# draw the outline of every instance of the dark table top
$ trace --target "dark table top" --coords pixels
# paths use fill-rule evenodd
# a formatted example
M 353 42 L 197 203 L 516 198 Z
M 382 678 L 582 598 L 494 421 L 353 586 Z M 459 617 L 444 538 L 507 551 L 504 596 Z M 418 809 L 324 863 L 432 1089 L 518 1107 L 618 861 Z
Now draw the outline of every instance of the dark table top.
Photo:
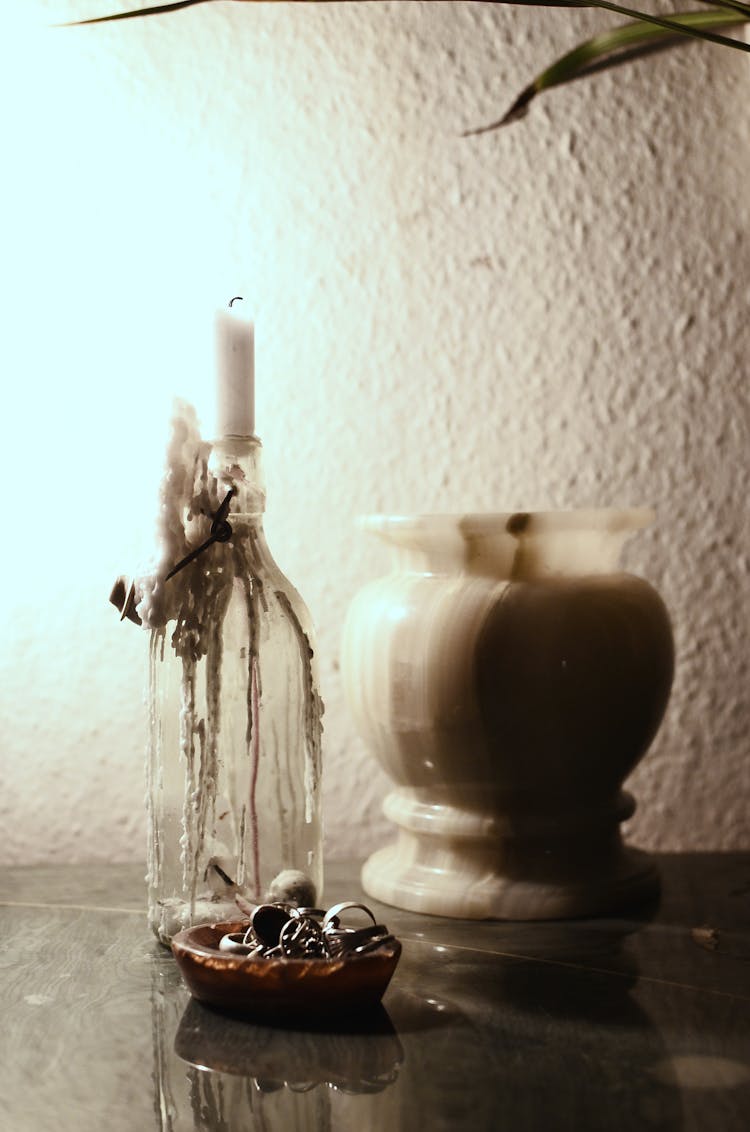
M 750 1126 L 750 852 L 658 856 L 664 886 L 660 907 L 649 915 L 561 923 L 475 923 L 411 914 L 363 899 L 404 943 L 402 959 L 384 999 L 383 1011 L 360 1025 L 338 1023 L 324 1032 L 270 1026 L 229 1018 L 191 1000 L 170 953 L 154 941 L 145 925 L 143 868 L 127 866 L 8 868 L 0 882 L 0 1067 L 0 1128 L 9 1132 L 147 1132 L 252 1132 L 413 1132 L 575 1129 L 745 1132 Z M 354 868 L 334 864 L 327 870 L 325 904 L 363 897 Z

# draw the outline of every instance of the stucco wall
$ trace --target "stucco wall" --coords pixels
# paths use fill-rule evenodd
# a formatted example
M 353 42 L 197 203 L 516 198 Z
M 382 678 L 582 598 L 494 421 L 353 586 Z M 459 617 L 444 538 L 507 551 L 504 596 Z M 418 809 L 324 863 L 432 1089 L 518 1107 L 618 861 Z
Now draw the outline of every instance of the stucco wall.
M 673 615 L 679 663 L 671 705 L 655 746 L 630 783 L 640 803 L 630 834 L 641 845 L 673 849 L 747 847 L 750 536 L 746 495 L 749 438 L 747 281 L 750 252 L 748 57 L 700 45 L 641 61 L 541 98 L 525 121 L 497 134 L 463 140 L 460 131 L 496 117 L 535 71 L 608 17 L 463 3 L 209 4 L 165 18 L 72 30 L 46 29 L 39 24 L 109 10 L 108 0 L 32 0 L 11 16 L 0 91 L 4 108 L 2 339 L 5 475 L 2 571 L 0 858 L 8 862 L 140 858 L 144 845 L 145 634 L 119 621 L 107 598 L 114 575 L 134 569 L 151 548 L 159 472 L 173 394 L 189 397 L 207 422 L 211 411 L 211 318 L 229 294 L 247 294 L 257 317 L 258 426 L 266 451 L 269 541 L 279 562 L 304 594 L 318 625 L 325 714 L 325 797 L 329 854 L 362 854 L 388 836 L 378 808 L 388 784 L 355 737 L 342 700 L 337 658 L 342 621 L 350 595 L 386 564 L 386 555 L 354 530 L 357 513 L 653 504 L 660 523 L 629 546 L 626 565 L 657 584 Z

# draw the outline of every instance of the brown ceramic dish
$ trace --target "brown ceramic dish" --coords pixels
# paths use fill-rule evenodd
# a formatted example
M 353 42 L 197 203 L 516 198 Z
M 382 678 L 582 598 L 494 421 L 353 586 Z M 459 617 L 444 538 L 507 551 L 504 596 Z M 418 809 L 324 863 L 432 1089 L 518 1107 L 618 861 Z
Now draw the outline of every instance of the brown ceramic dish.
M 369 953 L 334 959 L 255 958 L 219 951 L 219 941 L 223 935 L 246 930 L 247 920 L 196 926 L 178 933 L 172 940 L 172 949 L 191 994 L 198 1000 L 235 1014 L 321 1022 L 329 1015 L 359 1012 L 373 1008 L 380 1002 L 399 960 L 402 945 L 394 938 Z

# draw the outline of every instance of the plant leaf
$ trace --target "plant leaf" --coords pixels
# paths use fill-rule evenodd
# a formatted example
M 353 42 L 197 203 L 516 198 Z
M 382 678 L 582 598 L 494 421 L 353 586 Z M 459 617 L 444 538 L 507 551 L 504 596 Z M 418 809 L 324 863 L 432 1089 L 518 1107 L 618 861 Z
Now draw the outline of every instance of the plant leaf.
M 732 10 L 743 14 L 750 18 L 750 4 L 740 2 L 740 0 L 701 0 L 705 3 L 709 3 L 713 8 L 722 8 Z
M 213 0 L 173 0 L 173 2 L 158 5 L 119 13 L 111 13 L 106 15 L 68 22 L 54 26 L 65 27 L 82 26 L 157 14 L 164 14 L 208 2 Z
M 750 52 L 750 45 L 732 38 L 716 34 L 707 28 L 701 28 L 690 21 L 682 21 L 673 16 L 668 17 L 639 11 L 605 0 L 596 0 L 591 6 L 642 20 L 659 27 L 673 30 L 679 34 L 701 39 L 723 45 Z
M 672 29 L 654 25 L 650 20 L 638 20 L 597 35 L 583 42 L 557 60 L 542 72 L 523 90 L 503 117 L 487 125 L 465 131 L 461 136 L 472 136 L 490 132 L 523 116 L 534 97 L 543 91 L 576 79 L 601 66 L 607 61 L 612 64 L 658 46 L 666 46 L 679 40 L 679 33 Z M 745 19 L 736 12 L 710 10 L 705 12 L 676 13 L 671 19 L 685 29 L 702 30 L 719 27 L 736 26 L 750 21 L 750 12 Z
M 676 17 L 665 15 L 653 15 L 619 5 L 609 0 L 472 0 L 476 3 L 483 3 L 538 7 L 599 8 L 628 16 L 648 20 L 652 23 L 667 28 L 671 27 L 680 34 L 693 36 L 729 46 L 740 46 L 750 51 L 750 45 L 739 44 L 727 37 L 713 35 L 710 30 L 692 29 L 688 26 L 681 28 Z M 58 26 L 79 26 L 152 15 L 165 14 L 204 3 L 210 3 L 214 0 L 174 0 L 170 2 L 71 22 Z M 718 6 L 738 11 L 750 17 L 750 6 L 738 0 L 711 0 Z M 338 3 L 344 0 L 288 0 L 293 3 Z M 246 3 L 258 3 L 264 0 L 237 0 Z M 279 0 L 266 0 L 266 2 L 279 2 Z

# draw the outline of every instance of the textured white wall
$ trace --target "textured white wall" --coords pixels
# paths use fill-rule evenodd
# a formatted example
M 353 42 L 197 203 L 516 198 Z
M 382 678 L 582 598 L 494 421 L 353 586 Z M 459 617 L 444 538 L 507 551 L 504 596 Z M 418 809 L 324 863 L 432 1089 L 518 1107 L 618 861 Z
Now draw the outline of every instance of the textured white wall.
M 709 47 L 689 47 L 542 97 L 526 121 L 496 135 L 461 140 L 459 131 L 497 116 L 534 72 L 607 17 L 461 3 L 290 5 L 209 4 L 165 18 L 72 30 L 39 29 L 38 24 L 111 9 L 108 0 L 31 0 L 9 19 L 0 94 L 4 111 L 2 341 L 5 510 L 2 565 L 0 858 L 8 862 L 142 857 L 145 634 L 120 622 L 106 600 L 113 577 L 136 566 L 151 547 L 158 476 L 173 394 L 185 395 L 211 416 L 211 312 L 230 293 L 248 294 L 258 320 L 258 421 L 266 452 L 269 540 L 280 564 L 303 592 L 317 622 L 326 714 L 326 821 L 331 855 L 362 854 L 387 836 L 378 806 L 388 784 L 354 737 L 342 700 L 336 653 L 348 598 L 387 562 L 353 527 L 358 512 L 654 504 L 661 523 L 629 548 L 627 565 L 658 585 L 674 617 L 678 655 L 677 677 L 667 722 L 631 784 L 641 803 L 631 831 L 636 842 L 662 848 L 748 847 L 748 626 L 750 535 L 746 494 L 750 426 L 747 297 L 750 250 L 750 72 L 747 57 Z

